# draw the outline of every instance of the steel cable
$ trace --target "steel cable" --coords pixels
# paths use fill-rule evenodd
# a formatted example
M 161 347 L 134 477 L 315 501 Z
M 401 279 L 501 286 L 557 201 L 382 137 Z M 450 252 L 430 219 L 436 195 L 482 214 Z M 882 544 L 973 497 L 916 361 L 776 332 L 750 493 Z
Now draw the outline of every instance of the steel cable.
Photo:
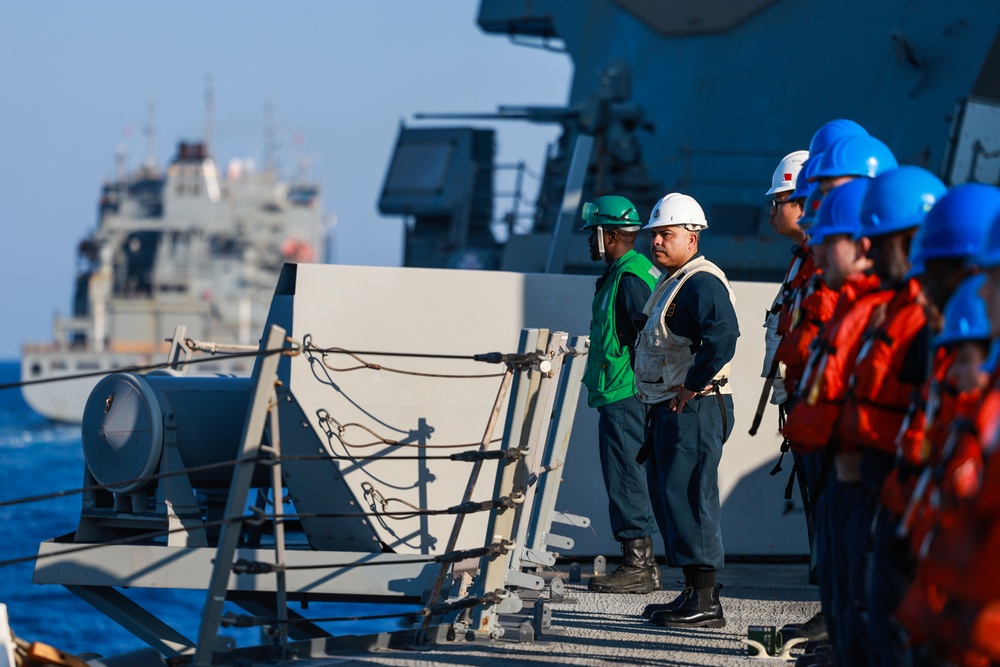
M 276 354 L 288 354 L 292 357 L 300 352 L 298 347 L 269 350 L 259 350 L 252 352 L 239 352 L 200 359 L 171 362 L 163 362 L 155 364 L 131 366 L 104 371 L 98 371 L 31 380 L 27 380 L 11 383 L 0 384 L 0 390 L 40 384 L 111 375 L 117 373 L 130 373 L 170 368 L 179 365 L 193 365 L 218 361 L 218 357 L 227 358 L 239 358 L 265 356 Z

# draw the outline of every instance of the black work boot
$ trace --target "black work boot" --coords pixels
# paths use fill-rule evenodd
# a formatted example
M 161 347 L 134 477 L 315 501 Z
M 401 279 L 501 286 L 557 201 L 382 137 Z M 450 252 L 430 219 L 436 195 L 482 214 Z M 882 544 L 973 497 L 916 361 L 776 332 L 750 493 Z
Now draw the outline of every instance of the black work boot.
M 708 586 L 695 586 L 693 591 L 681 605 L 672 610 L 654 612 L 650 619 L 653 624 L 668 627 L 701 627 L 718 628 L 725 627 L 726 623 L 719 596 L 721 585 L 714 585 Z M 714 572 L 701 574 L 711 574 L 714 580 Z
M 653 542 L 651 538 L 646 538 L 644 549 L 645 555 L 644 556 L 649 568 L 652 578 L 653 590 L 658 591 L 662 589 L 662 582 L 659 567 L 653 549 Z
M 621 547 L 625 562 L 610 574 L 593 576 L 589 581 L 588 588 L 592 591 L 606 593 L 628 593 L 645 594 L 654 590 L 654 582 L 647 554 L 652 554 L 651 537 L 621 541 Z
M 688 581 L 683 589 L 675 599 L 668 603 L 650 604 L 643 609 L 642 616 L 648 619 L 656 612 L 673 610 L 679 607 L 686 602 L 689 597 L 694 593 L 694 589 Z
M 824 617 L 821 610 L 811 618 L 800 624 L 789 624 L 781 628 L 782 637 L 785 641 L 799 637 L 803 637 L 811 641 L 827 641 L 829 637 Z
M 705 586 L 714 584 L 714 573 L 711 579 L 706 575 L 699 572 L 698 568 L 694 566 L 683 566 L 684 580 L 684 589 L 671 601 L 667 603 L 652 604 L 646 605 L 642 613 L 643 617 L 649 619 L 653 613 L 660 611 L 670 611 L 678 608 L 685 603 L 690 596 L 694 594 L 695 582 L 698 577 L 698 583 Z

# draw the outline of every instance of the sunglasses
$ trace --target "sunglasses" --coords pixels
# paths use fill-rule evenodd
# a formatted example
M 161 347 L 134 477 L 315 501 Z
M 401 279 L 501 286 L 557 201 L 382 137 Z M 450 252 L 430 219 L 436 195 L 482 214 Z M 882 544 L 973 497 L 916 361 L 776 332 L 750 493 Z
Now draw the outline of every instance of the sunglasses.
M 783 205 L 791 203 L 799 203 L 798 200 L 794 200 L 786 198 L 780 200 L 775 198 L 771 200 L 771 204 L 772 208 L 779 208 Z

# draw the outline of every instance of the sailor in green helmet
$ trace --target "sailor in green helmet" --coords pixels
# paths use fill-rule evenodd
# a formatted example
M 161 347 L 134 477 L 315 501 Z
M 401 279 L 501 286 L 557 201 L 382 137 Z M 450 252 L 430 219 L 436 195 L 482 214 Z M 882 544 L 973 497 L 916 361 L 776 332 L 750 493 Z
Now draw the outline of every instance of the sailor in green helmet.
M 583 206 L 584 229 L 592 230 L 589 239 L 592 260 L 605 262 L 608 268 L 598 280 L 593 304 L 589 354 L 583 382 L 588 390 L 588 404 L 599 411 L 599 446 L 601 463 L 609 500 L 610 523 L 616 540 L 620 542 L 624 563 L 610 574 L 591 577 L 589 590 L 612 593 L 646 593 L 660 589 L 660 574 L 654 558 L 651 535 L 657 531 L 649 500 L 644 467 L 635 460 L 643 441 L 646 409 L 636 398 L 633 388 L 633 361 L 637 333 L 632 323 L 632 315 L 641 312 L 660 273 L 647 258 L 634 250 L 634 243 L 642 223 L 633 204 L 622 196 L 605 196 Z

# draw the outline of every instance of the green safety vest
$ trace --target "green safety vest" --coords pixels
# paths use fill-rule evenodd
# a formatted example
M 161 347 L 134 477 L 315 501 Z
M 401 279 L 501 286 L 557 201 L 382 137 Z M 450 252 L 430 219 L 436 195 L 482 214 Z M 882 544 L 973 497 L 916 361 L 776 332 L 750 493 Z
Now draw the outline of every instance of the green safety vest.
M 588 406 L 595 408 L 634 396 L 633 376 L 628 349 L 618 339 L 615 320 L 615 304 L 619 281 L 624 274 L 629 273 L 638 276 L 652 289 L 660 273 L 645 256 L 631 250 L 611 266 L 607 277 L 593 299 L 589 350 L 586 369 L 582 382 L 588 389 Z

